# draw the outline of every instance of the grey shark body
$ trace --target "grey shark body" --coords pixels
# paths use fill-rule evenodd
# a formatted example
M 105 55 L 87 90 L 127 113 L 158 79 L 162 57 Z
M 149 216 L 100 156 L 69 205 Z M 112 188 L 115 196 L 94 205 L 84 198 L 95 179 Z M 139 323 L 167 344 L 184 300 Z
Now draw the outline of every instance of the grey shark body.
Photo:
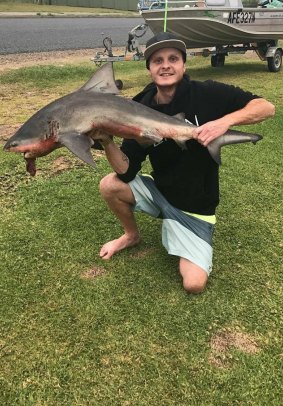
M 99 134 L 103 133 L 124 138 L 134 139 L 141 144 L 149 145 L 159 142 L 164 138 L 174 139 L 181 147 L 188 140 L 193 138 L 193 130 L 195 126 L 187 123 L 179 118 L 169 116 L 149 108 L 134 101 L 121 97 L 115 83 L 112 64 L 108 62 L 98 70 L 83 87 L 72 93 L 60 98 L 49 104 L 37 112 L 29 119 L 22 126 L 7 142 L 4 146 L 4 150 L 14 152 L 23 153 L 27 163 L 27 170 L 32 175 L 36 173 L 35 158 L 48 154 L 58 148 L 65 146 L 79 158 L 91 166 L 95 166 L 91 151 L 96 139 L 99 139 Z M 223 145 L 251 142 L 255 143 L 262 138 L 260 135 L 247 133 L 232 130 L 211 142 L 207 147 L 210 154 L 217 163 L 221 164 L 220 150 Z

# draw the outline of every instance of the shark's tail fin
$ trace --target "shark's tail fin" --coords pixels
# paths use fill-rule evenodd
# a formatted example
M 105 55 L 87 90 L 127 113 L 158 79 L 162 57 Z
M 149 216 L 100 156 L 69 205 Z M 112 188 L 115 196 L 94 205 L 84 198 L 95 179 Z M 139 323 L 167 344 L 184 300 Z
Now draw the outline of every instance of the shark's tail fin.
M 219 137 L 213 141 L 208 144 L 207 148 L 211 156 L 218 165 L 222 164 L 221 163 L 221 147 L 225 145 L 243 143 L 247 142 L 251 142 L 255 145 L 263 137 L 257 134 L 244 133 L 239 131 L 233 130 L 229 130 L 227 133 Z
M 208 144 L 207 148 L 211 156 L 218 165 L 221 165 L 221 146 L 219 142 L 216 142 L 219 140 L 217 139 Z

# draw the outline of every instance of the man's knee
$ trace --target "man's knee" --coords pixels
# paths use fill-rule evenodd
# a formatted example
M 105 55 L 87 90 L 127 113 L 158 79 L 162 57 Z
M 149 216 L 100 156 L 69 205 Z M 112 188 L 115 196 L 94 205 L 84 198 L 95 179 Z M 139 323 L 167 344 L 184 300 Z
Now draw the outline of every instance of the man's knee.
M 115 173 L 111 173 L 102 178 L 100 182 L 99 187 L 100 192 L 103 197 L 106 197 L 113 194 L 117 192 L 117 182 L 119 182 L 119 179 L 118 179 L 116 174 Z
M 205 288 L 207 283 L 208 277 L 207 273 L 201 268 L 195 264 L 188 260 L 180 257 L 180 273 L 183 279 L 183 287 L 188 293 L 192 293 L 197 294 L 202 292 Z
M 206 286 L 207 280 L 197 280 L 183 279 L 183 286 L 185 290 L 189 293 L 198 294 L 203 292 Z
M 117 202 L 119 203 L 123 202 L 132 205 L 136 202 L 132 191 L 129 185 L 120 180 L 115 173 L 111 173 L 104 177 L 100 182 L 100 192 L 105 201 L 109 203 Z

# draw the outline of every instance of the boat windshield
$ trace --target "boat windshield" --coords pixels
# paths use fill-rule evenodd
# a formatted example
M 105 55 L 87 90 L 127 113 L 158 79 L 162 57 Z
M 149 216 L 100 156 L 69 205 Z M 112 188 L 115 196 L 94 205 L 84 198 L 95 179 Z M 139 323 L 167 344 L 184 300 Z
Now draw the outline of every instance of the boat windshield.
M 258 2 L 258 6 L 260 7 L 267 8 L 283 8 L 283 0 L 261 0 Z

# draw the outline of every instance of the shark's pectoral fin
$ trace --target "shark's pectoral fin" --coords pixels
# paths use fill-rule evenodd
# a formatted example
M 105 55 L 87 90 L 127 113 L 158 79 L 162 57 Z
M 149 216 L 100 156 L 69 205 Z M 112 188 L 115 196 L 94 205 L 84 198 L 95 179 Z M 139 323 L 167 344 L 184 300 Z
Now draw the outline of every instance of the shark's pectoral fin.
M 93 140 L 87 136 L 83 134 L 75 133 L 64 134 L 60 135 L 59 139 L 60 143 L 70 150 L 71 152 L 90 166 L 95 167 L 95 163 L 92 156 L 90 149 L 93 144 Z

